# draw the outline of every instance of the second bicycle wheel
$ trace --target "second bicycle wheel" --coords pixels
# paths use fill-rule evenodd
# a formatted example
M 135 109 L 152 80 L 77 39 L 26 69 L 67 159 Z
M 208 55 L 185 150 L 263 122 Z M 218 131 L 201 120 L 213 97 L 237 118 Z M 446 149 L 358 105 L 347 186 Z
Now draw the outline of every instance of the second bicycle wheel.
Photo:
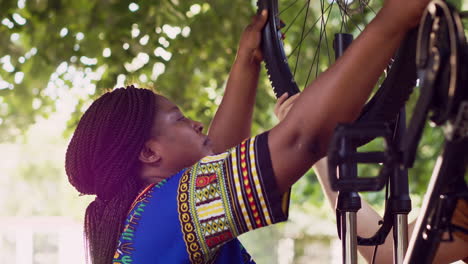
M 291 95 L 299 92 L 321 72 L 325 70 L 333 62 L 334 58 L 332 35 L 345 32 L 357 36 L 365 26 L 373 17 L 383 3 L 371 0 L 356 0 L 352 1 L 344 0 L 333 1 L 317 0 L 258 0 L 258 9 L 268 9 L 268 20 L 263 32 L 262 47 L 268 75 L 271 82 L 276 96 L 280 97 L 285 91 Z M 394 121 L 399 111 L 409 97 L 416 82 L 415 50 L 416 40 L 416 30 L 412 30 L 406 37 L 388 69 L 383 75 L 371 98 L 367 103 L 357 122 L 390 122 Z M 366 74 L 366 70 L 362 69 L 362 74 Z M 358 145 L 365 144 L 366 140 Z

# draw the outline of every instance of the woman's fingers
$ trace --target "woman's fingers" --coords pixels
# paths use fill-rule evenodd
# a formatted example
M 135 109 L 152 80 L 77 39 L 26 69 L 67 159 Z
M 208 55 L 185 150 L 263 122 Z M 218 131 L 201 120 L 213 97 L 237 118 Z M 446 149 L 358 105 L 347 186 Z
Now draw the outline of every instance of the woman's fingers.
M 274 113 L 280 121 L 282 118 L 280 117 L 281 105 L 287 100 L 288 96 L 288 93 L 283 93 L 278 99 L 275 105 L 274 109 Z
M 241 37 L 239 48 L 238 55 L 244 56 L 247 55 L 249 60 L 256 62 L 261 62 L 263 58 L 262 53 L 260 48 L 261 38 L 261 31 L 265 24 L 267 20 L 267 11 L 263 10 L 260 14 L 255 15 L 252 19 L 252 21 L 245 29 Z
M 284 108 L 290 108 L 295 102 L 299 95 L 299 93 L 296 94 L 288 98 L 287 99 L 284 103 Z
M 266 9 L 263 9 L 260 14 L 254 16 L 253 21 L 251 24 L 252 28 L 258 31 L 261 31 L 263 28 L 267 20 L 267 13 L 268 13 Z

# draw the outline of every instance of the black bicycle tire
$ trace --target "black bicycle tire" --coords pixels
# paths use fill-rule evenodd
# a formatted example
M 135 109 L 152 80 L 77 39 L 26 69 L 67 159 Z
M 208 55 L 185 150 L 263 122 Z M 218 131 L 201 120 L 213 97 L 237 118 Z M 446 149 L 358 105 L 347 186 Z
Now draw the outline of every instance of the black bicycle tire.
M 262 32 L 262 48 L 263 56 L 268 77 L 272 85 L 273 91 L 278 99 L 282 94 L 287 92 L 291 96 L 300 92 L 293 75 L 290 70 L 281 40 L 281 36 L 279 30 L 274 30 L 280 26 L 280 21 L 274 14 L 278 13 L 278 8 L 277 1 L 272 1 L 258 0 L 257 5 L 259 10 L 268 9 L 268 20 Z
M 416 75 L 415 53 L 417 30 L 415 29 L 410 31 L 397 53 L 387 77 L 374 95 L 366 104 L 356 122 L 387 122 L 392 123 L 396 118 L 402 107 L 408 99 L 416 83 L 417 73 Z M 257 5 L 259 10 L 268 9 L 268 20 L 262 32 L 262 49 L 267 73 L 276 96 L 278 97 L 287 92 L 290 96 L 300 92 L 290 68 L 284 51 L 281 33 L 279 30 L 280 21 L 277 15 L 278 11 L 278 0 L 258 0 Z M 359 146 L 367 143 L 370 139 L 364 139 L 356 144 Z

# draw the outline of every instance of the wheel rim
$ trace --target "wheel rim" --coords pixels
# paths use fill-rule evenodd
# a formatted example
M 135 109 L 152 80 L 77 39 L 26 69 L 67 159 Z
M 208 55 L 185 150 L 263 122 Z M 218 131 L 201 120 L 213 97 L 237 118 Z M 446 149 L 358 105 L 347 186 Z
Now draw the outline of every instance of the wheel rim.
M 294 0 L 259 0 L 259 7 L 269 9 L 269 23 L 265 31 L 268 38 L 274 38 L 268 45 L 277 51 L 275 55 L 284 58 L 282 63 L 267 60 L 267 64 L 276 65 L 281 73 L 288 82 L 279 80 L 274 76 L 270 76 L 276 93 L 278 95 L 277 89 L 280 84 L 292 86 L 291 90 L 301 90 L 314 79 L 333 62 L 332 33 L 349 32 L 357 36 L 367 22 L 371 20 L 380 5 L 377 0 L 373 1 L 374 6 L 370 5 L 368 0 L 361 0 L 350 3 L 358 6 L 345 6 L 345 0 L 341 0 L 337 3 L 329 3 L 324 0 L 317 1 L 307 0 L 302 1 Z M 352 15 L 360 10 L 364 10 L 364 14 Z M 282 33 L 286 36 L 283 41 Z M 283 26 L 281 21 L 286 21 Z
M 263 50 L 267 71 L 275 93 L 278 97 L 287 91 L 290 95 L 299 91 L 332 63 L 330 32 L 335 29 L 339 32 L 351 30 L 356 35 L 363 29 L 362 21 L 370 21 L 371 17 L 367 14 L 374 14 L 379 8 L 379 2 L 373 1 L 376 6 L 366 9 L 367 13 L 357 16 L 350 17 L 334 3 L 328 4 L 321 0 L 319 4 L 319 13 L 311 22 L 303 20 L 308 16 L 307 10 L 311 1 L 305 0 L 307 9 L 304 9 L 304 5 L 299 5 L 297 0 L 292 0 L 297 8 L 296 12 L 303 15 L 300 19 L 296 16 L 290 16 L 290 21 L 297 21 L 302 20 L 302 24 L 298 29 L 294 29 L 286 22 L 283 28 L 279 27 L 281 22 L 280 17 L 287 12 L 278 7 L 284 0 L 258 0 L 259 8 L 267 8 L 269 12 L 269 20 L 263 32 Z M 400 110 L 410 95 L 416 82 L 416 72 L 414 54 L 416 38 L 415 30 L 412 30 L 410 41 L 404 41 L 406 47 L 400 49 L 389 73 L 389 78 L 381 78 L 377 86 L 382 85 L 375 93 L 372 98 L 366 105 L 357 122 L 387 122 L 394 123 Z M 318 43 L 307 43 L 308 46 L 315 47 L 317 52 L 325 48 L 325 58 L 319 58 L 316 52 L 310 52 L 310 49 L 302 49 L 306 54 L 297 55 L 295 59 L 291 59 L 292 51 L 298 51 L 302 48 L 293 46 L 287 41 L 305 42 L 306 38 L 315 30 L 318 35 Z M 340 19 L 332 23 L 334 28 L 328 28 L 329 19 L 333 12 L 338 12 Z M 293 5 L 284 4 L 286 10 L 290 12 Z M 286 41 L 281 40 L 281 33 L 286 33 Z M 357 145 L 364 144 L 371 140 L 364 140 Z M 312 62 L 312 64 L 304 66 L 303 62 Z M 290 33 L 296 30 L 296 35 Z M 365 68 L 362 73 L 365 74 Z

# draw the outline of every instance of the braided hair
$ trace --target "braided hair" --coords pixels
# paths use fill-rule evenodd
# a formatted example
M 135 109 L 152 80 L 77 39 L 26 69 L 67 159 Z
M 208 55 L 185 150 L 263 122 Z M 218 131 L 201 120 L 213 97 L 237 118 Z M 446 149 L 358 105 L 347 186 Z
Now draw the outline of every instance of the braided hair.
M 156 110 L 155 93 L 147 89 L 140 89 L 133 86 L 124 87 L 106 93 L 96 100 L 83 115 L 74 133 L 66 153 L 66 173 L 71 184 L 82 194 L 96 195 L 96 199 L 88 205 L 85 215 L 84 233 L 88 259 L 94 264 L 110 264 L 116 249 L 119 236 L 123 228 L 124 221 L 133 200 L 143 186 L 143 182 L 138 178 L 138 156 L 145 143 L 149 138 Z

